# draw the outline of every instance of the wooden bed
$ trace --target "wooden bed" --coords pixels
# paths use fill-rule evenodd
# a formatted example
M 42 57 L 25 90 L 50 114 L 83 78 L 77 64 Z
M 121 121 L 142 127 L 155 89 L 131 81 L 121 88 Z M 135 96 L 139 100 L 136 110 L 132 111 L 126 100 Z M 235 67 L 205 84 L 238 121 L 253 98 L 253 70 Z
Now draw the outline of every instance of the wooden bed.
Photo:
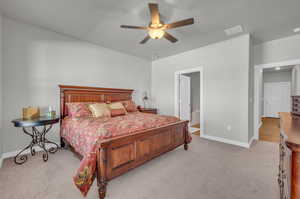
M 181 121 L 163 127 L 144 130 L 144 131 L 124 136 L 117 137 L 110 139 L 103 140 L 97 152 L 97 181 L 99 197 L 101 199 L 105 199 L 106 189 L 108 181 L 158 156 L 174 149 L 184 144 L 184 149 L 187 150 L 188 148 L 189 137 L 188 132 L 188 121 Z M 60 89 L 60 108 L 61 120 L 65 118 L 68 114 L 67 112 L 66 103 L 71 102 L 111 102 L 127 100 L 131 99 L 132 97 L 133 90 L 127 89 L 119 89 L 105 88 L 89 87 L 73 86 L 59 85 Z M 64 148 L 67 143 L 61 136 L 61 146 Z

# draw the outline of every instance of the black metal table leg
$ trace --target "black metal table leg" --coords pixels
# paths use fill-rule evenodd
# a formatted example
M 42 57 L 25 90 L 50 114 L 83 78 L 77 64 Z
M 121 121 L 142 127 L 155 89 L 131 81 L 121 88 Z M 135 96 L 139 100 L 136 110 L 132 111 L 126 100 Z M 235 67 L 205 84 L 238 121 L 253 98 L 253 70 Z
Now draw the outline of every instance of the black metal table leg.
M 29 148 L 31 149 L 33 146 L 34 145 L 32 141 L 29 145 L 22 150 L 14 157 L 14 161 L 15 163 L 20 165 L 26 162 L 28 158 L 27 155 L 28 154 L 24 154 L 22 155 L 23 152 Z
M 59 147 L 56 143 L 55 143 L 46 139 L 46 134 L 51 130 L 52 126 L 53 125 L 49 125 L 48 129 L 46 125 L 45 124 L 42 131 L 39 131 L 36 127 L 32 127 L 34 132 L 38 135 L 37 143 L 36 143 L 43 151 L 43 160 L 46 161 L 48 160 L 48 152 L 53 153 L 57 152 Z M 56 146 L 54 147 L 49 148 L 49 150 L 46 149 L 46 148 L 46 143 L 48 143 L 54 145 Z
M 59 146 L 55 143 L 51 141 L 50 141 L 46 138 L 46 134 L 51 130 L 53 124 L 55 124 L 59 122 L 60 118 L 58 117 L 52 117 L 42 116 L 37 118 L 31 119 L 24 119 L 24 118 L 12 120 L 12 124 L 13 122 L 15 127 L 22 127 L 24 133 L 32 138 L 32 139 L 31 143 L 19 152 L 14 158 L 15 163 L 18 164 L 22 164 L 26 162 L 28 158 L 28 155 L 24 153 L 26 149 L 27 150 L 30 150 L 31 155 L 34 156 L 36 153 L 35 146 L 40 148 L 42 150 L 43 156 L 43 160 L 46 162 L 48 159 L 48 153 L 54 153 L 58 151 Z M 46 147 L 46 144 L 50 144 L 51 146 L 47 151 Z M 27 128 L 30 127 L 32 132 L 28 132 Z M 40 129 L 36 127 L 43 127 L 43 129 Z
M 48 140 L 45 136 L 46 136 L 47 132 L 49 132 L 52 127 L 52 125 L 50 125 L 47 129 L 47 126 L 45 124 L 42 131 L 39 131 L 36 127 L 32 127 L 32 133 L 30 133 L 25 129 L 27 128 L 23 127 L 23 132 L 28 135 L 31 136 L 32 140 L 31 143 L 22 150 L 15 156 L 14 160 L 16 164 L 22 164 L 26 162 L 28 158 L 27 154 L 22 154 L 25 150 L 30 149 L 30 152 L 33 157 L 36 153 L 34 146 L 37 146 L 42 149 L 43 153 L 43 160 L 46 162 L 48 159 L 48 152 L 53 153 L 57 152 L 59 147 L 56 143 L 53 142 Z M 49 148 L 49 150 L 46 149 L 46 143 L 54 145 L 54 147 Z
M 52 125 L 50 125 L 48 129 L 44 129 L 44 133 L 43 138 L 45 143 L 51 144 L 55 146 L 50 148 L 47 150 L 51 153 L 53 153 L 57 152 L 59 147 L 58 144 L 54 143 L 55 142 L 49 141 L 50 140 L 46 139 L 46 135 L 50 130 L 52 127 Z
M 35 153 L 34 149 L 32 148 L 35 144 L 34 143 L 34 134 L 32 133 L 33 134 L 29 133 L 23 126 L 23 132 L 28 135 L 32 137 L 32 140 L 30 144 L 23 149 L 14 157 L 14 161 L 15 163 L 20 165 L 21 164 L 25 163 L 26 162 L 28 158 L 26 154 L 21 155 L 23 154 L 22 153 L 26 150 L 30 148 L 31 154 L 34 155 Z
M 43 150 L 43 160 L 46 162 L 48 159 L 48 152 L 45 147 L 44 136 L 46 129 L 45 131 L 46 127 L 46 124 L 43 128 L 43 131 L 40 132 L 36 127 L 32 127 L 32 130 L 36 136 L 36 140 L 35 145 L 39 147 Z

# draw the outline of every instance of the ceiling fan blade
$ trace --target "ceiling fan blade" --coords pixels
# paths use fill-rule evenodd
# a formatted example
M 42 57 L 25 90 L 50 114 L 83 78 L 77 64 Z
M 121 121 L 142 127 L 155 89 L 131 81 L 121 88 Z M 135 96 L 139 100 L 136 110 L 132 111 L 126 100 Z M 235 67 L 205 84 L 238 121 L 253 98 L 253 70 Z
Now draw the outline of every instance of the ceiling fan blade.
M 122 25 L 119 27 L 123 28 L 134 29 L 146 29 L 149 27 L 136 26 L 126 25 Z
M 194 24 L 194 19 L 192 18 L 188 18 L 190 19 L 187 19 L 179 21 L 169 24 L 167 24 L 165 25 L 166 29 L 178 28 L 179 27 L 189 25 Z
M 148 35 L 139 43 L 141 44 L 145 44 L 150 38 L 150 36 Z
M 164 36 L 165 38 L 173 43 L 177 42 L 179 40 L 177 39 L 173 36 L 170 34 L 166 32 L 165 31 Z
M 160 19 L 158 7 L 158 4 L 153 3 L 149 3 L 149 7 L 151 15 L 151 20 L 152 24 L 160 24 Z

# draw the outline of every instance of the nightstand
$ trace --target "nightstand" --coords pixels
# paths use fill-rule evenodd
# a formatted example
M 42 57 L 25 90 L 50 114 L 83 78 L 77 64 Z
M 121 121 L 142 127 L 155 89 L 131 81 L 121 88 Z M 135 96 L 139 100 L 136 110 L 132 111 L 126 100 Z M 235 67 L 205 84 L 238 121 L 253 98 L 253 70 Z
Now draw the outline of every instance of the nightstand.
M 143 108 L 139 107 L 138 110 L 143 113 L 146 113 L 157 114 L 157 109 L 155 108 Z
M 14 160 L 16 164 L 22 164 L 26 162 L 28 158 L 27 159 L 27 154 L 22 155 L 22 153 L 27 149 L 31 150 L 30 151 L 33 157 L 36 153 L 34 146 L 35 146 L 39 147 L 43 152 L 43 160 L 46 162 L 48 159 L 48 152 L 53 153 L 57 152 L 59 146 L 55 143 L 51 141 L 46 138 L 46 135 L 50 130 L 54 124 L 58 123 L 60 119 L 57 117 L 47 117 L 43 116 L 38 118 L 29 120 L 23 119 L 17 119 L 12 121 L 15 127 L 22 127 L 24 133 L 31 137 L 33 139 L 32 140 L 28 146 L 22 150 L 15 156 Z M 50 144 L 53 146 L 47 150 L 46 148 L 46 144 Z M 26 127 L 31 128 L 31 132 L 26 129 Z M 37 127 L 42 127 L 42 129 L 38 129 Z

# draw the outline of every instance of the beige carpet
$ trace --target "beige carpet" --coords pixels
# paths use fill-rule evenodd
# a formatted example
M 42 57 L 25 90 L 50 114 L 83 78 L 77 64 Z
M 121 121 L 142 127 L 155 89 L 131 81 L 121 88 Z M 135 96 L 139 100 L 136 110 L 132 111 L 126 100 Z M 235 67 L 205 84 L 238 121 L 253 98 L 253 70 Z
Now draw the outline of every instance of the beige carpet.
M 279 192 L 276 179 L 278 160 L 278 147 L 275 143 L 261 142 L 256 143 L 251 150 L 202 139 L 197 136 L 193 136 L 193 141 L 190 147 L 189 151 L 184 151 L 182 147 L 153 160 L 142 166 L 130 172 L 111 181 L 108 186 L 107 195 L 107 199 L 221 199 L 279 199 Z M 4 161 L 3 168 L 0 169 L 0 199 L 78 199 L 83 198 L 72 182 L 72 176 L 79 165 L 79 161 L 70 151 L 62 150 L 50 156 L 48 162 L 44 163 L 41 158 L 41 155 L 30 158 L 28 162 L 20 166 L 13 163 L 11 159 Z M 97 187 L 95 182 L 87 197 L 90 199 L 97 199 Z

